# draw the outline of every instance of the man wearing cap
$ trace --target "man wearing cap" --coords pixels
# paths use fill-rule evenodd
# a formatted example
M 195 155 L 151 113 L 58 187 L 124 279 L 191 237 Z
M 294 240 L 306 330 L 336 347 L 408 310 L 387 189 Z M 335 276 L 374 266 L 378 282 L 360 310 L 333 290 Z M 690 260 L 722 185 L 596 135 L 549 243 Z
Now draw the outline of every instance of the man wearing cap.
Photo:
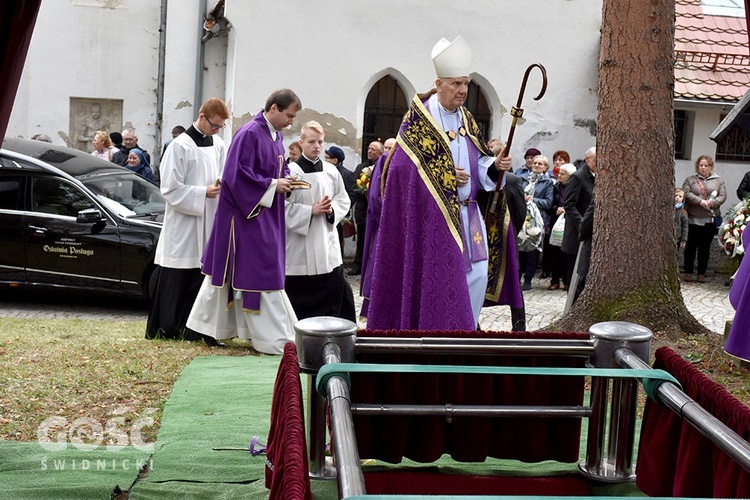
M 433 48 L 432 57 L 436 72 L 435 89 L 426 94 L 415 96 L 399 130 L 396 144 L 384 166 L 383 204 L 376 247 L 368 319 L 368 329 L 472 330 L 477 328 L 479 314 L 486 296 L 495 302 L 517 308 L 524 307 L 518 280 L 513 231 L 507 231 L 509 218 L 504 217 L 487 232 L 475 197 L 479 190 L 494 191 L 501 172 L 511 170 L 511 157 L 493 156 L 479 135 L 478 125 L 463 105 L 468 93 L 471 52 L 466 40 L 458 36 L 452 43 L 442 38 Z
M 336 146 L 332 146 L 325 150 L 325 160 L 335 165 L 344 182 L 345 188 L 350 200 L 350 205 L 353 206 L 356 187 L 356 180 L 353 172 L 347 169 L 344 165 L 345 155 L 342 149 Z M 344 254 L 344 223 L 340 222 L 337 227 L 342 258 Z M 354 223 L 350 221 L 351 225 Z

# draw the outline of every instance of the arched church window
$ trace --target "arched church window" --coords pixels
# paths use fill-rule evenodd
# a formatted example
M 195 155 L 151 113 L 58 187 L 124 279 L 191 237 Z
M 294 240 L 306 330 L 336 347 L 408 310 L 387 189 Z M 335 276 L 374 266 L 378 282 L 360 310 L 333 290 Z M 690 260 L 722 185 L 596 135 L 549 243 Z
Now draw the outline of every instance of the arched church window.
M 491 121 L 492 113 L 483 93 L 479 85 L 472 81 L 469 85 L 468 94 L 464 106 L 471 112 L 477 123 L 481 134 L 485 141 L 491 140 Z
M 367 149 L 370 143 L 377 140 L 381 142 L 390 137 L 395 137 L 397 133 L 404 115 L 408 109 L 407 98 L 393 77 L 386 75 L 376 82 L 368 94 L 365 104 L 362 147 L 362 159 L 367 159 Z

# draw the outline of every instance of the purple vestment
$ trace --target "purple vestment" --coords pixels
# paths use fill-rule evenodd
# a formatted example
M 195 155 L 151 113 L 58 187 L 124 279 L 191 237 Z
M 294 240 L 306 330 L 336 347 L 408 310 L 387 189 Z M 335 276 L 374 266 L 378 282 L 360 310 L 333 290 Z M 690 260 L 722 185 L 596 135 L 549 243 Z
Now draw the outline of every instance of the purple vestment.
M 725 350 L 728 354 L 750 362 L 750 280 L 750 257 L 745 256 L 742 261 L 736 274 L 729 293 L 729 299 L 736 312 L 725 345 Z M 743 248 L 747 249 L 750 242 L 750 236 L 746 236 L 750 231 L 743 231 L 742 236 Z
M 396 144 L 385 166 L 386 174 L 380 225 L 374 256 L 368 322 L 369 329 L 472 330 L 476 328 L 471 306 L 461 234 L 460 207 L 452 155 L 446 134 L 436 126 L 434 120 L 421 102 L 421 96 L 416 96 L 400 128 Z
M 284 150 L 281 133 L 277 131 L 273 140 L 268 125 L 261 111 L 236 133 L 229 148 L 223 175 L 219 202 L 211 234 L 203 258 L 203 273 L 210 276 L 212 285 L 220 287 L 227 283 L 234 289 L 246 292 L 266 292 L 283 290 L 285 274 L 285 227 L 283 194 L 274 193 L 271 207 L 260 206 L 261 199 L 266 193 L 273 179 L 288 175 L 289 170 L 284 160 Z
M 362 261 L 362 277 L 360 285 L 360 294 L 363 298 L 363 304 L 360 316 L 367 318 L 368 314 L 371 288 L 375 244 L 379 232 L 380 222 L 380 217 L 382 209 L 381 178 L 383 166 L 388 155 L 382 155 L 373 168 L 370 180 L 370 185 L 368 191 L 368 202 L 366 228 Z

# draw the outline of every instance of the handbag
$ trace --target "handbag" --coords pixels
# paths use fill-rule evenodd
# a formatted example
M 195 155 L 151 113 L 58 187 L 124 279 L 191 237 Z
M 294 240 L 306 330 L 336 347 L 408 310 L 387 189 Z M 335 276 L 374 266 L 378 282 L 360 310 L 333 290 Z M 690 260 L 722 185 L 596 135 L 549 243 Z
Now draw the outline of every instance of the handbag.
M 563 212 L 558 218 L 553 226 L 551 230 L 549 241 L 550 245 L 558 246 L 558 247 L 562 245 L 565 227 L 565 215 Z
M 356 235 L 356 227 L 351 219 L 347 219 L 346 221 L 342 222 L 343 230 L 343 237 L 348 238 L 352 237 Z

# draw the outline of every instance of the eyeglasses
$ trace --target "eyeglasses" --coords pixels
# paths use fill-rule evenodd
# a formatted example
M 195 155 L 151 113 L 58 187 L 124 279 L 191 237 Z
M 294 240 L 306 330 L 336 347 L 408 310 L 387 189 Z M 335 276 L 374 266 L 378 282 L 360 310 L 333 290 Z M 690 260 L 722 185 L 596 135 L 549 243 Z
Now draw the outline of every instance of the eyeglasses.
M 213 130 L 219 130 L 225 128 L 226 124 L 217 125 L 211 122 L 211 121 L 207 116 L 206 118 L 207 122 L 208 122 L 212 129 Z

